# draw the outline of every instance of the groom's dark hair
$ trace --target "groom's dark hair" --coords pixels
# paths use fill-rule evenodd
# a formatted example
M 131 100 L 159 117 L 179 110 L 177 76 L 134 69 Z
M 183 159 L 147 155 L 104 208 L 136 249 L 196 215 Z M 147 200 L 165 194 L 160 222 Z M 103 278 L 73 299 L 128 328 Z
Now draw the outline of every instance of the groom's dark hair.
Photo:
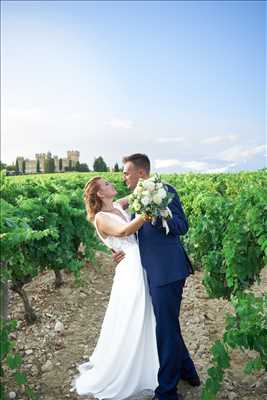
M 145 170 L 148 175 L 150 172 L 150 161 L 147 155 L 138 153 L 136 153 L 129 156 L 124 157 L 122 161 L 123 163 L 124 164 L 129 161 L 133 163 L 137 168 L 141 168 Z

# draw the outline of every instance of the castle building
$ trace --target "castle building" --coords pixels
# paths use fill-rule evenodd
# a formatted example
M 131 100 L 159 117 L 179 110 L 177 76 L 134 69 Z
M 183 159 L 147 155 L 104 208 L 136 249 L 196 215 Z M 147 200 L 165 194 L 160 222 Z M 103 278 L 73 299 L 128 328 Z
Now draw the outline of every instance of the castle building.
M 79 163 L 79 158 L 80 154 L 79 151 L 75 151 L 71 150 L 72 151 L 67 151 L 67 157 L 62 159 L 62 167 L 60 171 L 60 160 L 58 156 L 52 157 L 51 152 L 43 153 L 39 153 L 35 154 L 35 160 L 24 159 L 24 157 L 17 157 L 16 162 L 18 165 L 19 172 L 23 173 L 23 165 L 25 162 L 25 173 L 30 174 L 39 172 L 43 173 L 45 172 L 46 161 L 50 160 L 54 160 L 55 172 L 64 172 L 66 168 L 71 166 L 75 166 L 78 161 Z M 39 171 L 37 170 L 39 162 Z

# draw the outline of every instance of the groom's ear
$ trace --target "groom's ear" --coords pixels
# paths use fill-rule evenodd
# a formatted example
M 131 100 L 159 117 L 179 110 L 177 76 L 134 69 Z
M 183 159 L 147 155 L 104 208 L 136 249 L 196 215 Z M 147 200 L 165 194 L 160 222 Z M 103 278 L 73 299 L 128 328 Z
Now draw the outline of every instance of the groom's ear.
M 144 169 L 139 169 L 138 172 L 138 174 L 140 178 L 144 178 L 146 175 L 146 173 Z

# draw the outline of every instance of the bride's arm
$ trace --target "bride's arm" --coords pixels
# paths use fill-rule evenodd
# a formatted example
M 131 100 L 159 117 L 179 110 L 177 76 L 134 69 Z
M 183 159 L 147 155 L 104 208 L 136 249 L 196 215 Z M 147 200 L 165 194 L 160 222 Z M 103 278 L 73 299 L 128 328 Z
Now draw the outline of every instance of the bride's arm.
M 96 215 L 95 221 L 97 225 L 99 232 L 107 236 L 111 236 L 122 237 L 128 236 L 134 233 L 143 225 L 145 221 L 144 220 L 141 216 L 137 216 L 130 222 L 126 224 L 122 224 L 115 222 L 113 218 L 112 218 L 106 214 L 104 214 L 100 213 Z

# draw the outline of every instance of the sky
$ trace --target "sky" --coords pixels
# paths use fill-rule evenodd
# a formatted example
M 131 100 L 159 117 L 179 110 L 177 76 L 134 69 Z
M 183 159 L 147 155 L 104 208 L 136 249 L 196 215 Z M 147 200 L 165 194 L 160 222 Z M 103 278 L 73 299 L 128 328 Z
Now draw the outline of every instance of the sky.
M 50 153 L 65 158 L 67 150 L 79 150 L 81 162 L 86 162 L 91 169 L 95 157 L 102 156 L 109 166 L 121 161 L 124 156 L 137 152 L 147 154 L 151 161 L 153 172 L 226 172 L 257 169 L 266 167 L 266 4 L 262 1 L 43 1 L 1 1 L 1 160 L 9 164 L 15 162 L 17 156 L 34 159 L 36 153 Z

